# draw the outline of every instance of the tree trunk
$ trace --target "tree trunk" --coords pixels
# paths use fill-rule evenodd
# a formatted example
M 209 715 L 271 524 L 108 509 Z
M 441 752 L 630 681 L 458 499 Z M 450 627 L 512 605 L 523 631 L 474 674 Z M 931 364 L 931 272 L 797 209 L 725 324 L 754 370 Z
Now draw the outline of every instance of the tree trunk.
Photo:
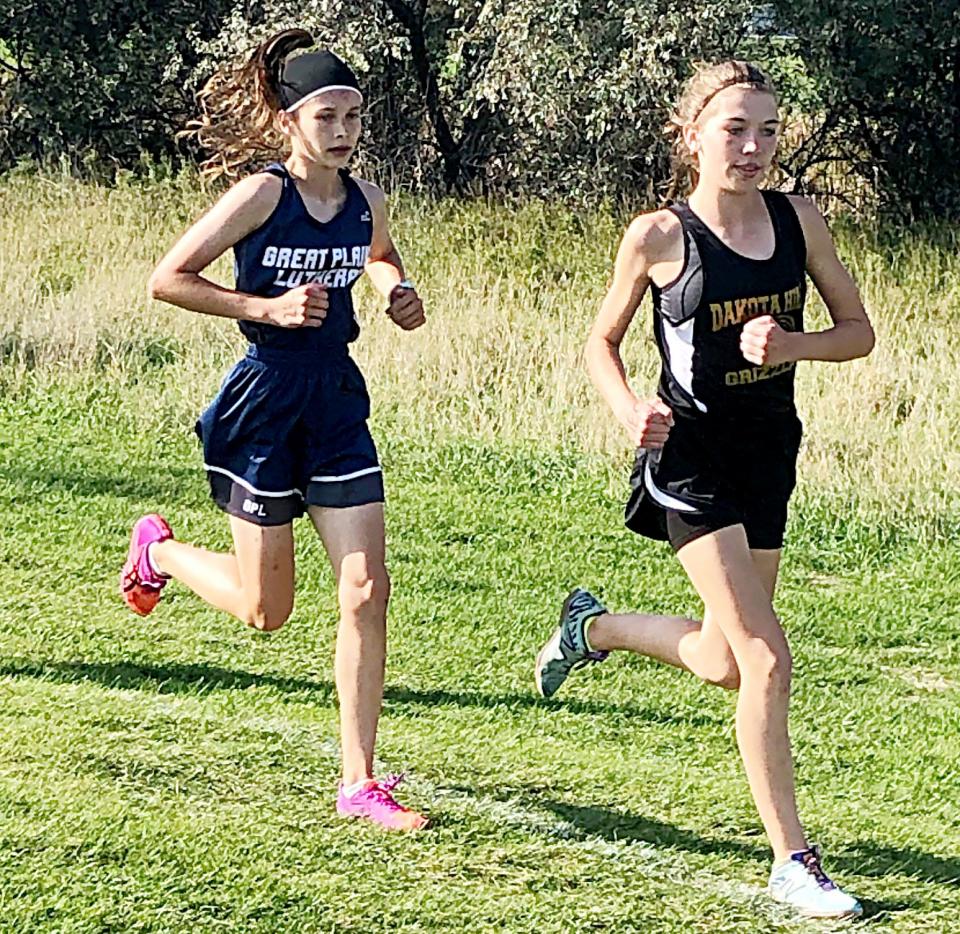
M 417 4 L 416 8 L 405 0 L 382 0 L 390 12 L 405 29 L 410 42 L 412 59 L 418 84 L 423 95 L 428 117 L 433 128 L 436 143 L 444 168 L 444 180 L 447 190 L 461 190 L 468 180 L 465 175 L 460 144 L 453 136 L 442 107 L 438 84 L 429 56 L 424 30 L 425 4 Z

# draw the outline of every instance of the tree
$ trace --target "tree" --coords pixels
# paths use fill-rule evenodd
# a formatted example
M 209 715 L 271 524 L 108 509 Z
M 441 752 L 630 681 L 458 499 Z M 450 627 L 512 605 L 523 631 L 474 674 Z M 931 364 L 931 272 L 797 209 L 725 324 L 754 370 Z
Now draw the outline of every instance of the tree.
M 397 177 L 450 191 L 526 192 L 582 196 L 604 191 L 641 191 L 649 194 L 667 171 L 667 153 L 659 132 L 692 57 L 714 57 L 733 52 L 748 29 L 741 6 L 730 2 L 704 6 L 695 0 L 637 0 L 627 7 L 615 0 L 486 0 L 446 0 L 368 0 L 360 5 L 339 0 L 270 0 L 259 5 L 257 21 L 237 10 L 218 37 L 204 46 L 200 70 L 209 72 L 231 49 L 250 47 L 278 28 L 299 25 L 310 29 L 363 72 L 370 107 L 365 155 Z
M 40 1 L 28 3 L 0 0 L 0 134 L 7 162 L 26 155 L 41 161 L 65 155 L 83 163 L 135 164 L 142 152 L 163 153 L 173 150 L 173 133 L 189 111 L 191 94 L 185 80 L 195 62 L 194 43 L 218 29 L 227 0 L 202 4 L 178 0 L 161 5 L 144 0 L 80 0 L 74 3 Z
M 927 215 L 960 216 L 960 3 L 953 0 L 783 0 L 775 5 L 777 27 L 797 36 L 796 45 L 817 85 L 816 125 L 801 157 L 807 174 L 819 165 L 839 162 L 874 188 L 882 209 L 913 217 Z
M 66 154 L 77 164 L 136 166 L 142 155 L 178 156 L 173 136 L 196 111 L 192 95 L 214 69 L 283 27 L 303 26 L 349 61 L 361 75 L 368 103 L 362 153 L 365 169 L 390 184 L 434 191 L 575 198 L 618 195 L 653 203 L 669 175 L 668 152 L 660 130 L 694 61 L 734 56 L 758 60 L 773 76 L 796 119 L 781 156 L 788 178 L 801 191 L 829 177 L 870 191 L 885 208 L 908 214 L 960 214 L 960 0 L 782 0 L 748 8 L 731 0 L 456 0 L 218 0 L 209 3 L 85 0 L 74 3 L 0 1 L 0 168 L 25 155 L 41 160 Z

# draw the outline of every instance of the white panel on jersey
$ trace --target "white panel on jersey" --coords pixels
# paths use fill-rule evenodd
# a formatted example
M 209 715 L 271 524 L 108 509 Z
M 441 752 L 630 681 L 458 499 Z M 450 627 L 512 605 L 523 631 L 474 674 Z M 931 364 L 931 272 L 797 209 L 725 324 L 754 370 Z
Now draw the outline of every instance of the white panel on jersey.
M 707 407 L 694 396 L 692 384 L 693 366 L 693 334 L 695 318 L 691 318 L 675 327 L 667 321 L 663 320 L 663 333 L 667 351 L 667 364 L 672 375 L 678 384 L 690 397 L 702 412 L 707 412 Z

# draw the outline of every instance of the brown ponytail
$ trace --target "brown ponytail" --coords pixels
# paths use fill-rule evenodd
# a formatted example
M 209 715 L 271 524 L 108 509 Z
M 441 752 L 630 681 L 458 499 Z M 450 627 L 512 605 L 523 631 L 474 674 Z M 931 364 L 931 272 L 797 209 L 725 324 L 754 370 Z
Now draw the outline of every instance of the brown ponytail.
M 277 126 L 276 117 L 281 108 L 278 93 L 279 76 L 287 56 L 294 51 L 315 45 L 312 35 L 304 29 L 290 29 L 278 33 L 259 45 L 245 62 L 225 65 L 208 80 L 197 96 L 201 117 L 189 123 L 183 135 L 194 136 L 202 147 L 212 154 L 201 163 L 201 173 L 205 178 L 236 177 L 253 164 L 274 158 L 284 150 L 284 138 Z

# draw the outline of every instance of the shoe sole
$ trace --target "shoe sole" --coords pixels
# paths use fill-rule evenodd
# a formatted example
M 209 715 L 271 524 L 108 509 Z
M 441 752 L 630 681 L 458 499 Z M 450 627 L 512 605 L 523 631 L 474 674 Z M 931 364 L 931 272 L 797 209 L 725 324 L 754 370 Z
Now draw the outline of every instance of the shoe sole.
M 172 530 L 167 522 L 161 515 L 154 513 L 145 515 L 134 524 L 128 549 L 128 555 L 120 574 L 120 581 L 119 588 L 121 597 L 128 608 L 138 616 L 145 617 L 154 610 L 160 598 L 160 590 L 136 584 L 128 590 L 124 588 L 127 564 L 134 560 L 135 536 L 137 525 L 146 520 L 151 520 L 162 530 L 162 537 L 154 541 L 163 541 L 173 537 Z M 146 607 L 138 604 L 135 599 L 137 594 L 156 596 Z
M 541 679 L 541 658 L 547 646 L 553 638 L 552 634 L 546 644 L 541 648 L 536 657 L 534 671 L 534 678 L 537 692 L 541 697 L 546 698 L 547 696 L 544 692 Z
M 536 657 L 535 661 L 534 678 L 537 690 L 541 697 L 547 698 L 554 696 L 545 694 L 543 689 L 541 677 L 541 659 L 544 653 L 556 634 L 556 630 L 541 648 Z M 565 599 L 560 612 L 560 616 L 558 625 L 558 629 L 562 631 L 563 622 L 569 611 L 569 607 L 572 600 L 578 591 L 575 588 Z
M 398 827 L 390 826 L 375 819 L 368 815 L 362 814 L 355 814 L 341 811 L 337 808 L 337 814 L 341 819 L 350 820 L 365 821 L 374 825 L 383 830 L 390 832 L 399 832 L 399 833 L 420 831 L 428 827 L 430 823 L 429 818 L 419 814 L 421 822 L 412 826 Z
M 791 905 L 787 902 L 774 897 L 770 895 L 771 900 L 785 909 L 791 910 L 801 917 L 813 920 L 853 920 L 862 916 L 863 912 L 862 906 L 855 910 L 835 913 L 819 913 L 815 911 L 801 909 Z
M 154 610 L 160 598 L 160 593 L 151 589 L 142 587 L 141 585 L 135 585 L 128 590 L 124 590 L 125 576 L 121 570 L 120 585 L 120 590 L 122 599 L 129 609 L 137 615 L 141 617 L 146 617 Z M 146 605 L 139 604 L 136 599 L 137 595 L 155 595 L 155 599 Z

